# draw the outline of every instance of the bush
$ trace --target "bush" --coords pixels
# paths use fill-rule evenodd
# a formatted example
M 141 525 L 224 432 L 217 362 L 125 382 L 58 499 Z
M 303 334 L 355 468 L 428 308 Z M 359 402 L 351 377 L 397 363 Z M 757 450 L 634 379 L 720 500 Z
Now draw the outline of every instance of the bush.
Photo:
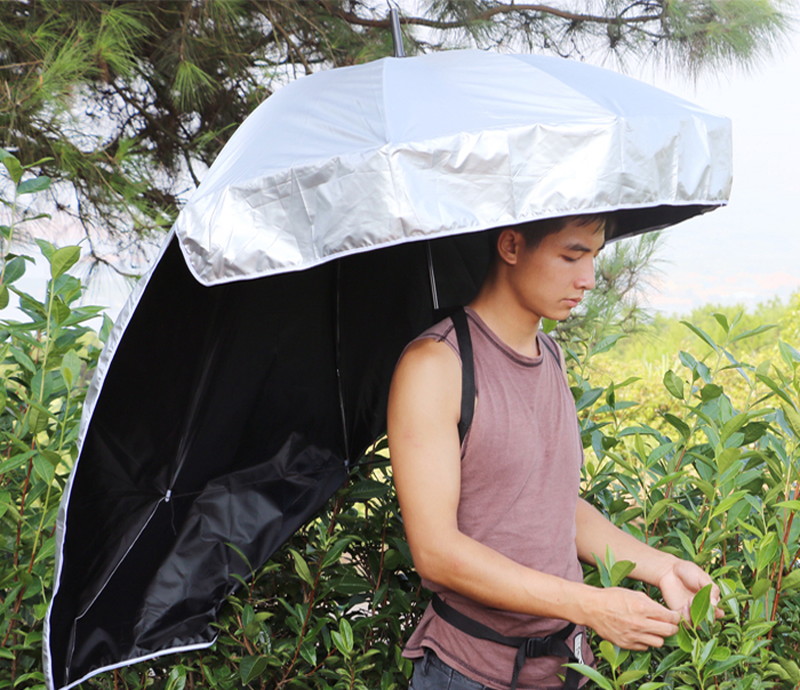
M 73 306 L 82 291 L 79 281 L 66 273 L 79 257 L 79 247 L 56 248 L 41 239 L 38 244 L 51 270 L 44 302 L 16 289 L 14 284 L 23 274 L 31 257 L 13 254 L 8 248 L 18 225 L 26 219 L 18 220 L 18 197 L 48 188 L 49 179 L 29 176 L 16 158 L 0 149 L 0 158 L 15 186 L 15 199 L 4 202 L 12 222 L 1 227 L 0 307 L 7 308 L 12 294 L 18 298 L 20 310 L 28 321 L 0 320 L 0 367 L 3 383 L 0 393 L 0 615 L 0 687 L 43 687 L 41 668 L 42 624 L 53 579 L 55 523 L 59 502 L 76 454 L 81 405 L 101 345 L 93 330 L 84 323 L 98 314 L 99 308 Z

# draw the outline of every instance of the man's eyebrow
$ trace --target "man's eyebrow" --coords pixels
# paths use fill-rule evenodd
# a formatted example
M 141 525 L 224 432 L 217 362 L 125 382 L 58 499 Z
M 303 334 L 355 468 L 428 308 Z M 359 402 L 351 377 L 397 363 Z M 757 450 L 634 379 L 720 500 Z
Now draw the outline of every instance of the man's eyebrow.
M 594 253 L 595 250 L 579 242 L 567 244 L 564 249 L 586 253 Z M 598 252 L 605 247 L 606 243 L 604 242 L 596 251 Z

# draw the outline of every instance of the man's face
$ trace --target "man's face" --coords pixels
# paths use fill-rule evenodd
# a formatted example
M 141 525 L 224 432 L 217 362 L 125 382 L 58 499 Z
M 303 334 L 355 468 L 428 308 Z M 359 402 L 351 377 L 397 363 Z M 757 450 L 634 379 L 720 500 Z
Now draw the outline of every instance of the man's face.
M 604 243 L 604 233 L 597 222 L 581 225 L 572 220 L 559 232 L 545 236 L 536 247 L 528 248 L 519 234 L 521 244 L 516 259 L 509 276 L 511 286 L 522 307 L 538 316 L 555 320 L 562 320 L 568 317 L 572 309 L 578 305 L 587 290 L 595 287 L 594 261 Z

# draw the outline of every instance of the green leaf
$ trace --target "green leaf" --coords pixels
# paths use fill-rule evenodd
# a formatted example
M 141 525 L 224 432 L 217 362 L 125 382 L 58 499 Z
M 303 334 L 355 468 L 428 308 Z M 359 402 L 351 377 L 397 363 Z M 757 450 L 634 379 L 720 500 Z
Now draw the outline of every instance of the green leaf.
M 48 189 L 51 184 L 51 178 L 47 176 L 40 176 L 20 182 L 17 188 L 17 192 L 21 195 L 39 192 Z
M 339 631 L 331 631 L 331 637 L 336 647 L 344 656 L 348 657 L 352 655 L 354 644 L 353 632 L 349 622 L 345 619 L 341 619 L 339 623 Z
M 60 371 L 68 388 L 72 388 L 75 383 L 79 378 L 82 366 L 82 361 L 75 351 L 71 350 L 64 355 L 61 362 Z
M 604 391 L 604 388 L 594 388 L 583 392 L 576 402 L 576 407 L 578 411 L 580 411 L 592 405 L 600 398 Z
M 15 256 L 6 263 L 3 275 L 3 281 L 5 285 L 9 285 L 19 279 L 25 273 L 26 267 L 26 260 L 21 256 Z
M 18 185 L 23 173 L 23 168 L 19 160 L 15 156 L 4 149 L 0 148 L 0 161 L 4 166 L 15 185 Z
M 762 325 L 750 330 L 745 331 L 736 335 L 736 336 L 731 339 L 731 343 L 751 337 L 755 336 L 759 334 L 778 327 L 774 324 L 769 324 L 767 325 Z
M 389 487 L 388 483 L 375 481 L 370 479 L 364 479 L 354 484 L 346 490 L 346 496 L 350 501 L 357 502 L 364 502 L 374 498 L 382 497 L 389 491 Z
M 800 568 L 797 568 L 784 577 L 781 582 L 781 592 L 800 588 Z
M 789 425 L 796 436 L 800 437 L 800 414 L 793 405 L 785 404 L 782 401 L 781 408 Z
M 68 246 L 55 250 L 48 259 L 51 270 L 51 277 L 54 279 L 62 275 L 77 262 L 80 257 L 80 248 L 76 246 Z
M 717 516 L 730 510 L 746 493 L 745 491 L 737 491 L 724 499 L 714 507 L 711 513 L 712 518 Z
M 690 608 L 691 621 L 696 625 L 705 620 L 709 614 L 710 606 L 710 601 L 712 585 L 710 584 L 702 588 L 693 598 Z
M 591 348 L 590 355 L 592 356 L 606 352 L 612 348 L 625 334 L 614 334 L 603 337 L 595 346 Z
M 727 334 L 730 330 L 730 326 L 726 316 L 724 314 L 717 312 L 711 314 L 720 325 Z
M 779 340 L 778 346 L 782 357 L 788 366 L 792 366 L 797 363 L 800 363 L 800 351 L 799 351 L 787 343 Z
M 36 473 L 42 480 L 49 484 L 53 481 L 55 474 L 55 468 L 52 462 L 41 454 L 38 454 L 33 457 L 33 466 Z
M 791 510 L 796 511 L 800 510 L 800 500 L 794 499 L 795 500 L 790 500 L 778 502 L 774 504 L 774 507 L 787 508 Z
M 574 669 L 594 682 L 597 686 L 603 690 L 614 690 L 614 686 L 597 671 L 593 668 L 583 664 L 573 663 L 564 664 L 565 667 Z
M 324 569 L 339 561 L 344 551 L 354 539 L 350 537 L 338 539 L 325 555 L 322 564 L 322 568 Z
M 720 352 L 720 348 L 710 335 L 709 335 L 702 329 L 687 321 L 681 321 L 679 322 L 688 328 L 696 335 L 707 344 L 716 352 Z
M 684 398 L 684 382 L 672 370 L 668 370 L 663 377 L 663 383 L 672 396 L 683 401 Z
M 55 246 L 51 243 L 38 237 L 35 241 L 39 247 L 42 254 L 49 262 L 52 256 L 56 250 Z
M 625 685 L 633 683 L 637 681 L 648 674 L 648 670 L 640 669 L 628 669 L 619 675 L 616 680 L 618 685 Z
M 10 492 L 4 490 L 0 490 L 0 518 L 4 515 L 12 504 L 12 500 Z
M 616 562 L 611 568 L 610 574 L 611 578 L 612 586 L 617 586 L 635 569 L 636 565 L 633 561 L 622 560 Z
M 663 418 L 681 434 L 684 439 L 688 439 L 691 434 L 691 429 L 685 422 L 674 415 L 670 413 L 664 413 Z
M 680 649 L 684 652 L 691 653 L 694 646 L 692 636 L 684 625 L 682 623 L 676 636 L 676 640 Z
M 701 390 L 701 398 L 703 402 L 708 402 L 719 397 L 723 393 L 723 389 L 721 386 L 714 384 L 706 384 Z
M 752 586 L 750 594 L 753 599 L 757 599 L 764 595 L 770 588 L 771 584 L 770 580 L 766 578 L 761 578 L 757 580 Z
M 7 287 L 3 284 L 4 285 L 0 285 L 0 310 L 4 309 L 8 306 L 9 302 L 9 292 Z
M 267 658 L 263 656 L 248 656 L 243 657 L 239 665 L 239 673 L 242 683 L 246 685 L 252 682 L 263 674 L 267 666 Z
M 769 377 L 757 372 L 756 377 L 769 388 L 785 402 L 790 405 L 794 404 L 779 384 Z
M 300 554 L 295 549 L 289 549 L 290 553 L 294 561 L 295 567 L 295 571 L 302 580 L 310 586 L 313 586 L 314 580 L 307 564 Z

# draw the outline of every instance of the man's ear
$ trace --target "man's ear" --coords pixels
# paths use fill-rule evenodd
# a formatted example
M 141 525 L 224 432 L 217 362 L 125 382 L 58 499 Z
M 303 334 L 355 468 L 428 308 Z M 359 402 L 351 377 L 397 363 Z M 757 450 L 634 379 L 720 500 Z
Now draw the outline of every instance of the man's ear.
M 515 265 L 524 246 L 524 239 L 520 233 L 511 229 L 505 229 L 500 232 L 497 241 L 497 254 L 500 260 L 509 265 Z

